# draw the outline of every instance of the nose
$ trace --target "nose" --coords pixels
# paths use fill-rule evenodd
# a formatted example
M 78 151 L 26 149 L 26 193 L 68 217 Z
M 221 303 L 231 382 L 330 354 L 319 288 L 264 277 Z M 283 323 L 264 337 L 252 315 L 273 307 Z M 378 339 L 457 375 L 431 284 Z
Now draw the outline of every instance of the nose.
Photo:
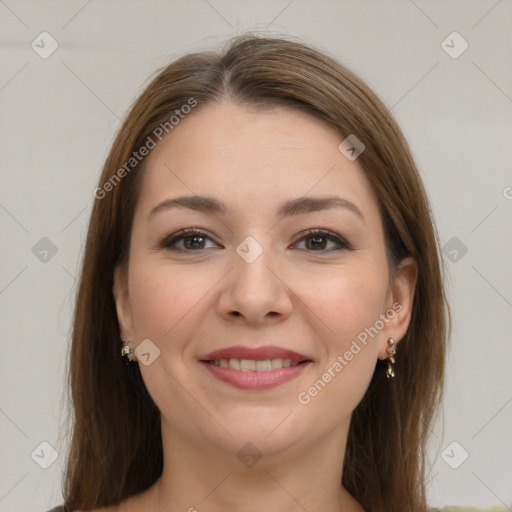
M 249 263 L 236 253 L 233 254 L 234 267 L 225 280 L 218 304 L 219 314 L 232 322 L 235 317 L 249 324 L 263 326 L 282 321 L 291 314 L 292 306 L 292 292 L 282 275 L 280 268 L 275 259 L 271 260 L 270 256 L 265 249 L 256 260 Z

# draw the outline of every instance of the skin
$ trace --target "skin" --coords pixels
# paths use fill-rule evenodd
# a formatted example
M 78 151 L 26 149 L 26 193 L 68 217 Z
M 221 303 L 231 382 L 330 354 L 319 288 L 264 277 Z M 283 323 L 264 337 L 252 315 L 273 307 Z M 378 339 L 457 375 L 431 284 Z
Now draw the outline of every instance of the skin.
M 410 319 L 417 270 L 413 259 L 405 259 L 392 279 L 389 271 L 377 199 L 357 159 L 351 162 L 337 148 L 344 138 L 317 117 L 285 106 L 257 112 L 227 101 L 200 108 L 186 118 L 150 153 L 133 222 L 128 266 L 115 268 L 113 290 L 121 333 L 134 349 L 146 338 L 160 349 L 160 355 L 148 366 L 139 363 L 144 383 L 161 412 L 164 453 L 164 475 L 149 490 L 107 510 L 112 511 L 227 511 L 363 511 L 362 507 L 340 484 L 350 416 L 368 388 L 378 358 L 385 360 L 388 337 L 398 342 L 405 335 Z M 198 357 L 213 350 L 236 345 L 255 347 L 272 344 L 306 354 L 314 362 L 293 380 L 269 390 L 239 390 L 216 379 L 198 361 Z M 308 389 L 349 348 L 360 332 L 372 325 L 397 302 L 403 307 L 357 354 L 306 406 L 297 401 L 297 394 Z M 325 196 L 336 194 L 356 205 L 364 218 L 345 208 L 326 209 L 280 219 L 275 216 L 279 205 L 292 198 Z M 152 207 L 169 198 L 194 194 L 214 197 L 228 204 L 227 214 L 204 213 L 185 208 L 163 210 L 147 218 Z M 177 241 L 182 253 L 159 247 L 160 241 L 183 228 L 195 227 L 205 232 L 205 238 Z M 253 263 L 248 263 L 235 252 L 238 244 L 251 235 L 264 250 Z M 245 467 L 236 454 L 248 442 L 254 443 L 263 456 L 253 467 Z M 327 229 L 348 242 L 352 251 L 318 235 L 300 235 L 309 228 Z

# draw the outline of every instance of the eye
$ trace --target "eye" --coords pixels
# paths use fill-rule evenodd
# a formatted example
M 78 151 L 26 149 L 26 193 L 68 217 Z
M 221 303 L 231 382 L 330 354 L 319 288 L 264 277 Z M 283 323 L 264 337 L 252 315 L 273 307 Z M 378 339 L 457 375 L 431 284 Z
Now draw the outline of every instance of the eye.
M 333 250 L 338 250 L 342 249 L 349 250 L 351 249 L 350 245 L 341 237 L 327 230 L 315 229 L 311 229 L 301 234 L 303 236 L 297 241 L 301 242 L 305 242 L 305 250 L 308 250 L 316 252 L 330 252 Z M 335 244 L 334 248 L 326 249 L 329 242 Z
M 220 247 L 206 233 L 196 228 L 186 228 L 163 239 L 158 245 L 159 248 L 179 252 L 195 252 L 216 247 Z M 327 230 L 317 229 L 311 229 L 300 234 L 301 238 L 298 238 L 294 245 L 296 247 L 298 243 L 305 242 L 305 248 L 298 249 L 316 252 L 330 252 L 334 250 L 352 250 L 351 246 L 341 237 Z M 207 241 L 213 242 L 213 246 L 207 247 Z M 335 246 L 328 247 L 329 243 Z
M 160 242 L 159 247 L 163 249 L 173 250 L 179 252 L 189 252 L 203 250 L 211 247 L 205 247 L 206 240 L 212 241 L 212 239 L 202 231 L 195 228 L 186 228 L 170 236 L 165 238 Z M 182 246 L 178 245 L 183 242 Z

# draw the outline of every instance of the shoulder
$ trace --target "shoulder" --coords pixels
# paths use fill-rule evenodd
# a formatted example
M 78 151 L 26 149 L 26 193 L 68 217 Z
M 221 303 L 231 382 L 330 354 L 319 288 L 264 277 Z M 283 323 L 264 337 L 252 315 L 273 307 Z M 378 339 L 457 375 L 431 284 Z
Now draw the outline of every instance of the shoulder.
M 52 510 L 46 511 L 49 512 L 66 512 L 66 511 L 63 505 L 62 505 L 51 509 Z M 72 512 L 80 512 L 82 511 L 76 510 Z M 99 510 L 98 512 L 100 512 Z
M 104 508 L 96 509 L 92 511 L 88 511 L 91 512 L 114 512 L 116 508 L 112 507 L 107 507 L 109 508 Z M 49 512 L 66 512 L 64 505 L 62 505 L 51 509 L 52 510 L 46 511 Z M 75 512 L 81 512 L 83 511 L 77 510 L 72 511 Z
M 119 510 L 119 505 L 113 505 L 105 507 L 90 510 L 86 512 L 118 512 Z M 67 508 L 66 510 L 64 506 L 65 505 L 60 505 L 47 511 L 48 512 L 68 512 Z M 71 511 L 74 512 L 84 512 L 86 511 L 76 510 Z

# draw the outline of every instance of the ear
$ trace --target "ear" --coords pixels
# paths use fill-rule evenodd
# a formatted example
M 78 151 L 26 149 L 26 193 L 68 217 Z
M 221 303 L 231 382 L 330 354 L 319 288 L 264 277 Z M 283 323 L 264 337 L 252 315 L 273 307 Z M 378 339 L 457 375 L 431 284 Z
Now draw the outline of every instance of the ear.
M 119 265 L 114 268 L 113 285 L 113 293 L 117 314 L 121 338 L 131 340 L 133 339 L 133 325 L 131 308 L 129 301 L 128 290 L 127 267 L 124 265 Z
M 390 356 L 386 351 L 388 347 L 387 342 L 389 338 L 393 338 L 397 344 L 405 335 L 409 326 L 412 314 L 413 302 L 418 272 L 417 262 L 411 257 L 406 257 L 400 262 L 394 276 L 391 281 L 386 303 L 385 316 L 387 320 L 383 329 L 382 328 L 379 344 L 379 359 L 385 359 Z

